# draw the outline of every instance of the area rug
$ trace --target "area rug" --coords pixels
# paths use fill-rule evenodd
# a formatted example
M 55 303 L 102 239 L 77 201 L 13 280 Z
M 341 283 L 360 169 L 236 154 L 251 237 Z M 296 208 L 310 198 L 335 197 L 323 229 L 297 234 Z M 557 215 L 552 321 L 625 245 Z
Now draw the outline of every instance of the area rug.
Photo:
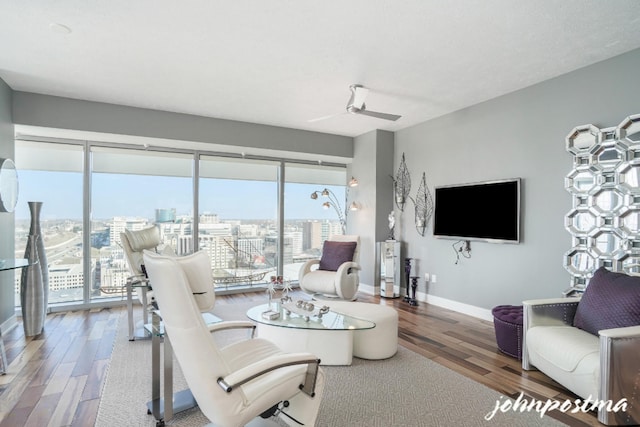
M 496 407 L 496 402 L 505 400 L 500 394 L 483 385 L 400 346 L 398 353 L 390 359 L 379 361 L 367 361 L 355 358 L 351 366 L 325 366 L 326 384 L 317 425 L 330 427 L 449 426 L 559 426 L 563 424 L 546 416 L 542 417 L 536 412 L 498 411 L 489 422 L 483 418 Z M 146 406 L 151 394 L 151 342 L 147 340 L 131 342 L 127 340 L 127 323 L 124 315 L 120 321 L 96 422 L 97 427 L 128 426 L 156 426 L 153 416 L 147 414 Z M 195 408 L 177 414 L 166 425 L 191 426 L 205 426 L 209 421 Z M 218 304 L 212 313 L 226 320 L 245 319 L 244 313 L 252 304 Z M 178 364 L 174 362 L 174 390 L 181 390 L 187 387 Z M 237 338 L 229 335 L 221 340 Z

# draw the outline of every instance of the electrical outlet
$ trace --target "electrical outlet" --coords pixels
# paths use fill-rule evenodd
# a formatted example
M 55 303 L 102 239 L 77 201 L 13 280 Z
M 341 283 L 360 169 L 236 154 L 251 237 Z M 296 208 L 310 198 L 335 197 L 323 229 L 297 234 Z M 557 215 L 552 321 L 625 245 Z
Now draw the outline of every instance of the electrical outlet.
M 431 283 L 436 283 L 437 281 L 437 276 L 434 274 L 432 274 L 431 277 Z
M 430 277 L 429 273 L 425 273 L 424 276 L 424 278 L 425 282 L 429 282 L 430 281 Z

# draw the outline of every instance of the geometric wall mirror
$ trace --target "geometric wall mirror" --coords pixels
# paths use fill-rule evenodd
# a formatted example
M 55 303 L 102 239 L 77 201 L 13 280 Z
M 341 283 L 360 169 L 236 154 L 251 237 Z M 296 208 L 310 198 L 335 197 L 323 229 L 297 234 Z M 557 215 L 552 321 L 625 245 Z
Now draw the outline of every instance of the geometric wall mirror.
M 565 138 L 565 148 L 573 157 L 573 169 L 565 176 L 565 189 L 571 194 L 572 208 L 565 216 L 565 228 L 571 235 L 572 246 L 564 255 L 564 267 L 569 272 L 571 291 L 583 293 L 589 279 L 597 268 L 604 266 L 613 271 L 632 273 L 640 273 L 640 113 L 626 118 L 616 127 L 601 129 L 591 124 L 576 126 Z

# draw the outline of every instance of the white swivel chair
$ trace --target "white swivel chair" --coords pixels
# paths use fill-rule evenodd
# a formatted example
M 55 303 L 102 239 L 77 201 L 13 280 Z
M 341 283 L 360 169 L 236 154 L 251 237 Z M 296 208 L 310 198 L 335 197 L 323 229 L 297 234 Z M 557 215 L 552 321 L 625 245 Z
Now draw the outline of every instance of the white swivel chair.
M 175 357 L 180 365 L 186 381 L 198 405 L 206 417 L 216 426 L 224 427 L 243 426 L 263 413 L 265 418 L 275 414 L 284 422 L 290 425 L 300 425 L 294 419 L 308 426 L 314 426 L 324 388 L 324 376 L 319 366 L 320 360 L 310 353 L 285 353 L 269 341 L 257 338 L 235 342 L 222 348 L 218 347 L 212 335 L 217 331 L 238 326 L 238 322 L 220 322 L 206 327 L 191 290 L 199 288 L 197 282 L 210 282 L 210 265 L 207 256 L 194 258 L 188 263 L 182 259 L 144 251 L 143 258 L 149 278 L 152 283 L 166 333 L 171 341 Z
M 132 231 L 127 229 L 120 234 L 121 242 L 129 267 L 131 275 L 127 280 L 129 336 L 129 340 L 135 340 L 133 313 L 131 294 L 135 292 L 143 308 L 143 323 L 148 324 L 148 311 L 154 304 L 154 294 L 152 290 L 152 284 L 146 276 L 144 269 L 142 250 L 151 250 L 175 257 L 175 252 L 171 246 L 162 244 L 160 230 L 156 225 L 145 229 Z M 199 289 L 192 289 L 200 311 L 204 313 L 211 311 L 215 304 L 215 290 L 210 271 L 207 281 L 198 282 Z M 189 260 L 191 256 L 184 256 L 185 262 Z
M 321 258 L 307 261 L 301 268 L 299 274 L 299 285 L 303 291 L 319 296 L 349 300 L 354 300 L 359 287 L 359 264 L 360 238 L 356 235 L 336 235 L 325 241 Z

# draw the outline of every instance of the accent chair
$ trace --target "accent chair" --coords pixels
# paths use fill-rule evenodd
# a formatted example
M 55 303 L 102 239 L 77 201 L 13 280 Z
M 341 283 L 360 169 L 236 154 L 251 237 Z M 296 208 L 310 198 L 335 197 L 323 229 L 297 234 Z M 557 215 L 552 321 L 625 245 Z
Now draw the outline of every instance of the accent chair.
M 359 265 L 360 237 L 356 235 L 334 235 L 324 242 L 321 258 L 307 261 L 301 268 L 299 272 L 299 284 L 302 290 L 315 296 L 321 296 L 346 300 L 354 300 L 359 286 Z
M 258 338 L 237 341 L 220 348 L 213 336 L 215 332 L 231 328 L 245 327 L 254 328 L 253 324 L 247 321 L 221 322 L 206 326 L 191 290 L 201 287 L 197 282 L 210 282 L 211 269 L 208 257 L 204 252 L 186 263 L 181 259 L 144 250 L 143 258 L 149 278 L 152 282 L 165 332 L 170 339 L 175 357 L 180 365 L 187 383 L 201 411 L 215 425 L 221 427 L 243 426 L 258 416 L 265 418 L 276 416 L 288 425 L 315 425 L 324 387 L 324 376 L 317 357 L 308 353 L 285 353 L 270 341 Z

